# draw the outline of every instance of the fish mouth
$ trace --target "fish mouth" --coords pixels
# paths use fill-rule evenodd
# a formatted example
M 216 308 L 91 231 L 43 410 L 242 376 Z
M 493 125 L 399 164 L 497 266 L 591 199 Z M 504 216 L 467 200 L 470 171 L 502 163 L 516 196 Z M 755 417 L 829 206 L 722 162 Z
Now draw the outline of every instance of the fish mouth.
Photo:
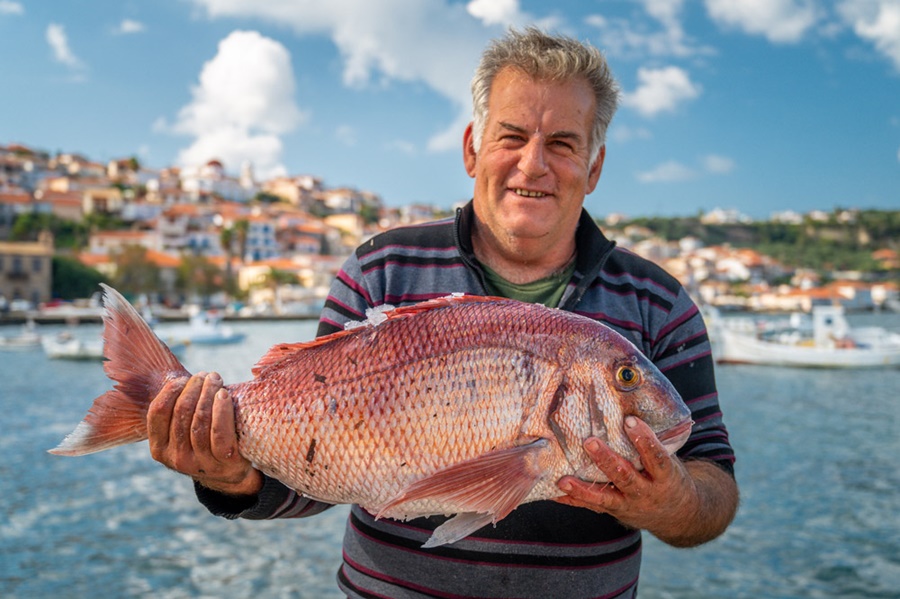
M 689 437 L 694 423 L 692 419 L 687 419 L 669 428 L 659 432 L 657 436 L 660 441 L 669 454 L 673 454 L 677 450 L 682 447 Z

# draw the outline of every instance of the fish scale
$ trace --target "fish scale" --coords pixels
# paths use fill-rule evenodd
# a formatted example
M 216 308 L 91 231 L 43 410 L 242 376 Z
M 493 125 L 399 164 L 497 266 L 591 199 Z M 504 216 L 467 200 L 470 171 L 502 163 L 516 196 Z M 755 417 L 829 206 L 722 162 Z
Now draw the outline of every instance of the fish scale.
M 439 358 L 426 355 L 416 361 L 403 359 L 404 370 L 387 360 L 377 372 L 361 377 L 351 375 L 341 378 L 311 356 L 281 366 L 303 377 L 310 367 L 326 373 L 329 383 L 319 385 L 289 400 L 243 403 L 243 397 L 272 396 L 269 380 L 230 387 L 236 403 L 242 453 L 267 473 L 319 499 L 339 503 L 359 503 L 371 508 L 395 495 L 412 480 L 456 462 L 471 459 L 492 450 L 510 446 L 527 431 L 530 435 L 547 434 L 548 430 L 523 431 L 523 418 L 544 390 L 533 382 L 543 379 L 535 366 L 528 367 L 534 372 L 523 378 L 516 365 L 522 363 L 522 350 L 499 348 L 464 348 Z M 374 497 L 359 494 L 357 488 L 347 486 L 347 480 L 381 481 Z M 301 420 L 284 423 L 285 404 L 309 406 L 299 412 Z M 311 440 L 316 439 L 314 460 L 295 465 L 294 456 L 307 454 Z M 288 439 L 274 455 L 266 439 Z M 473 368 L 493 362 L 499 365 L 479 376 Z M 267 431 L 262 438 L 252 437 L 246 431 Z M 355 456 L 376 456 L 378 461 L 364 462 Z M 333 401 L 337 404 L 334 411 L 325 407 Z M 553 367 L 544 362 L 543 371 Z
M 277 345 L 258 361 L 252 380 L 228 385 L 234 405 L 239 452 L 260 470 L 310 498 L 330 503 L 356 503 L 380 517 L 404 519 L 426 515 L 457 514 L 435 530 L 426 547 L 455 542 L 490 522 L 496 523 L 521 503 L 560 496 L 556 481 L 570 473 L 595 482 L 607 480 L 582 449 L 585 438 L 596 435 L 640 468 L 639 456 L 622 429 L 626 415 L 639 416 L 655 431 L 671 453 L 683 444 L 691 431 L 690 413 L 668 380 L 630 342 L 604 324 L 567 312 L 500 298 L 453 296 L 406 307 L 374 311 L 367 322 L 312 342 Z M 81 455 L 146 438 L 146 410 L 167 379 L 190 375 L 118 292 L 105 286 L 105 368 L 116 387 L 96 399 L 87 416 L 53 453 Z

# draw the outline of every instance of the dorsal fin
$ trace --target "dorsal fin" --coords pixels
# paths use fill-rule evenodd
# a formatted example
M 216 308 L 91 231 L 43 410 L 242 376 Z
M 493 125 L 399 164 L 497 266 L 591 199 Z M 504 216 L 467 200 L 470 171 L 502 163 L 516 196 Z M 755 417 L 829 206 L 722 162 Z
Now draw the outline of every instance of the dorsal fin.
M 255 365 L 251 371 L 254 376 L 258 376 L 263 370 L 280 363 L 298 352 L 307 350 L 324 345 L 342 337 L 355 334 L 361 329 L 368 327 L 377 326 L 384 321 L 410 317 L 422 313 L 455 305 L 466 304 L 487 303 L 510 300 L 497 297 L 454 294 L 407 306 L 385 310 L 373 309 L 367 312 L 367 320 L 351 324 L 350 328 L 317 338 L 311 341 L 295 343 L 283 343 L 273 346 Z

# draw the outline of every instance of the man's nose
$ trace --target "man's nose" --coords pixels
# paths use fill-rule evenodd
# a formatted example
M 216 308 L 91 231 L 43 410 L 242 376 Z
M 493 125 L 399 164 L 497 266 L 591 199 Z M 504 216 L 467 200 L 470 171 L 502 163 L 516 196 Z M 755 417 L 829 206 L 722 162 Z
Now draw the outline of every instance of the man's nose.
M 548 169 L 545 157 L 543 144 L 540 139 L 536 137 L 530 140 L 526 145 L 522 147 L 520 159 L 518 166 L 519 170 L 529 178 L 534 179 L 539 178 L 547 173 Z

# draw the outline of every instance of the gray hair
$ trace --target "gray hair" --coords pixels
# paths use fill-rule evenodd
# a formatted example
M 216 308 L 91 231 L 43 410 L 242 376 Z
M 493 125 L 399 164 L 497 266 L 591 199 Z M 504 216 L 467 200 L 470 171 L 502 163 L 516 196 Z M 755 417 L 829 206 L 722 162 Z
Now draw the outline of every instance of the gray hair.
M 521 32 L 511 29 L 504 38 L 494 40 L 484 51 L 471 84 L 473 104 L 473 141 L 476 152 L 479 148 L 488 116 L 488 102 L 492 84 L 497 74 L 506 67 L 516 68 L 537 80 L 564 81 L 581 78 L 587 82 L 593 91 L 596 105 L 590 143 L 590 162 L 593 163 L 605 142 L 606 132 L 618 105 L 619 88 L 602 53 L 592 46 L 564 36 L 547 34 L 536 28 L 530 27 Z

